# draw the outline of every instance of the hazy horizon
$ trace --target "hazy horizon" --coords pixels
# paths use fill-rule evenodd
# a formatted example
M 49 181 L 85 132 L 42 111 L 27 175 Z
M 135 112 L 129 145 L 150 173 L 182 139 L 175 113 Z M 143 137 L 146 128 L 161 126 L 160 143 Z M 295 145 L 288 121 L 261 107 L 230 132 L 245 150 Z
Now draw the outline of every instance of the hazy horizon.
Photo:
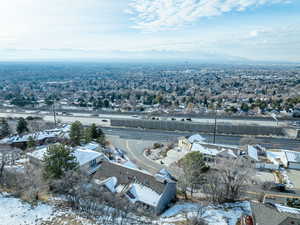
M 73 61 L 114 60 L 178 60 L 183 61 L 188 60 L 226 62 L 244 61 L 265 62 L 300 62 L 300 2 L 295 0 L 218 0 L 214 1 L 198 0 L 128 0 L 121 1 L 113 0 L 89 0 L 85 1 L 75 0 L 46 0 L 42 2 L 35 0 L 13 0 L 2 3 L 0 11 L 0 61 L 26 61 L 69 60 Z

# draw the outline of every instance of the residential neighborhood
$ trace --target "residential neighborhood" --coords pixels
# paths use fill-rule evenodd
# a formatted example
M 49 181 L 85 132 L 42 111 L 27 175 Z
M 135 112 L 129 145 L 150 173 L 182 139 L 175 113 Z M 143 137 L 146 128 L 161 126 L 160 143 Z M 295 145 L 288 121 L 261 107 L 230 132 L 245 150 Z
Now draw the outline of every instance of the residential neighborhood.
M 172 217 L 187 214 L 191 221 L 201 208 L 201 218 L 208 221 L 204 215 L 212 210 L 221 210 L 229 201 L 233 210 L 243 204 L 236 215 L 236 222 L 231 224 L 270 224 L 264 215 L 264 212 L 278 215 L 277 224 L 289 224 L 293 221 L 297 222 L 300 214 L 297 208 L 300 200 L 300 185 L 298 177 L 300 176 L 300 157 L 297 151 L 285 149 L 269 149 L 257 144 L 253 138 L 245 137 L 239 145 L 214 144 L 207 141 L 205 137 L 197 133 L 190 136 L 181 136 L 175 141 L 162 144 L 158 142 L 144 149 L 143 157 L 151 162 L 158 169 L 149 171 L 133 158 L 122 145 L 116 146 L 116 140 L 121 137 L 109 136 L 105 137 L 100 127 L 95 126 L 83 127 L 79 121 L 69 124 L 62 124 L 55 128 L 37 132 L 11 135 L 0 140 L 1 146 L 1 177 L 7 188 L 19 187 L 17 183 L 11 184 L 8 178 L 12 176 L 25 176 L 29 173 L 34 173 L 36 177 L 31 177 L 33 186 L 28 186 L 20 197 L 31 201 L 39 199 L 41 194 L 56 196 L 63 194 L 72 205 L 83 207 L 94 207 L 98 204 L 104 204 L 122 211 L 126 205 L 137 215 L 142 216 L 145 223 L 150 216 L 155 224 L 165 224 L 164 221 L 172 220 Z M 233 196 L 229 199 L 221 195 L 223 183 L 218 183 L 223 179 L 230 186 L 238 190 L 234 193 L 226 193 Z M 226 180 L 226 173 L 233 173 L 237 183 Z M 164 216 L 175 210 L 179 211 L 169 217 Z M 49 184 L 44 183 L 44 179 L 48 180 Z M 187 220 L 182 217 L 179 221 Z M 86 199 L 93 199 L 90 203 Z M 54 204 L 47 200 L 48 204 Z M 219 224 L 212 222 L 207 224 Z M 19 189 L 23 189 L 22 184 Z

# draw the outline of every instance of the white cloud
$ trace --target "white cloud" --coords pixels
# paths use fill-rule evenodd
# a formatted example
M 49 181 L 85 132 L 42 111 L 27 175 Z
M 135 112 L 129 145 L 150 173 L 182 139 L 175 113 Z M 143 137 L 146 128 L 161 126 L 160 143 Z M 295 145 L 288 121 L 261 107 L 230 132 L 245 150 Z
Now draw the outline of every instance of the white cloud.
M 131 0 L 130 7 L 131 10 L 126 12 L 132 15 L 132 19 L 135 24 L 132 28 L 148 31 L 173 30 L 195 21 L 201 18 L 217 16 L 232 11 L 243 11 L 250 7 L 253 7 L 267 4 L 284 3 L 289 3 L 289 0 Z

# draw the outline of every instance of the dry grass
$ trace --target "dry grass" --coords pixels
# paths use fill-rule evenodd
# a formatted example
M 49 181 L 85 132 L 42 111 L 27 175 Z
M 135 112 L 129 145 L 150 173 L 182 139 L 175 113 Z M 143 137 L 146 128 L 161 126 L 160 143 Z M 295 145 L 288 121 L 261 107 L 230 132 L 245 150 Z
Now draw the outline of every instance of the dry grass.
M 58 216 L 48 221 L 45 221 L 40 224 L 43 225 L 83 225 L 87 223 L 91 223 L 92 224 L 95 222 L 93 221 L 88 219 L 82 218 L 79 219 L 76 215 L 61 215 L 63 216 Z

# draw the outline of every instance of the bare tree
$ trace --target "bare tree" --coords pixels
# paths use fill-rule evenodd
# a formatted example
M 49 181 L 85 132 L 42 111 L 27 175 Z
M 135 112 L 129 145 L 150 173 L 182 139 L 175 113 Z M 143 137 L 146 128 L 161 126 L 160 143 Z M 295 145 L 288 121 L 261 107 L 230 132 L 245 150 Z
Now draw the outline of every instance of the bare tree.
M 20 194 L 25 198 L 30 201 L 34 201 L 39 199 L 39 195 L 44 192 L 48 192 L 48 186 L 43 179 L 42 175 L 42 171 L 39 169 L 29 164 L 24 167 L 23 173 L 17 175 L 17 178 L 19 189 L 21 193 Z
M 207 180 L 205 185 L 203 185 L 203 192 L 207 195 L 210 202 L 217 204 L 227 202 L 232 202 L 236 201 L 240 199 L 242 190 L 247 187 L 248 182 L 250 182 L 251 178 L 254 173 L 252 167 L 248 161 L 243 159 L 228 160 L 222 159 L 224 160 L 220 160 L 216 167 L 216 169 L 207 176 Z
M 189 217 L 187 213 L 185 214 L 186 220 L 189 225 L 208 225 L 208 223 L 205 218 L 207 218 L 207 216 L 205 216 L 206 209 L 205 205 L 200 205 L 196 208 L 198 209 L 193 213 L 193 215 Z
M 5 166 L 6 162 L 5 161 L 5 157 L 4 153 L 0 153 L 1 160 L 0 163 L 0 184 L 3 184 L 3 179 L 2 181 Z

